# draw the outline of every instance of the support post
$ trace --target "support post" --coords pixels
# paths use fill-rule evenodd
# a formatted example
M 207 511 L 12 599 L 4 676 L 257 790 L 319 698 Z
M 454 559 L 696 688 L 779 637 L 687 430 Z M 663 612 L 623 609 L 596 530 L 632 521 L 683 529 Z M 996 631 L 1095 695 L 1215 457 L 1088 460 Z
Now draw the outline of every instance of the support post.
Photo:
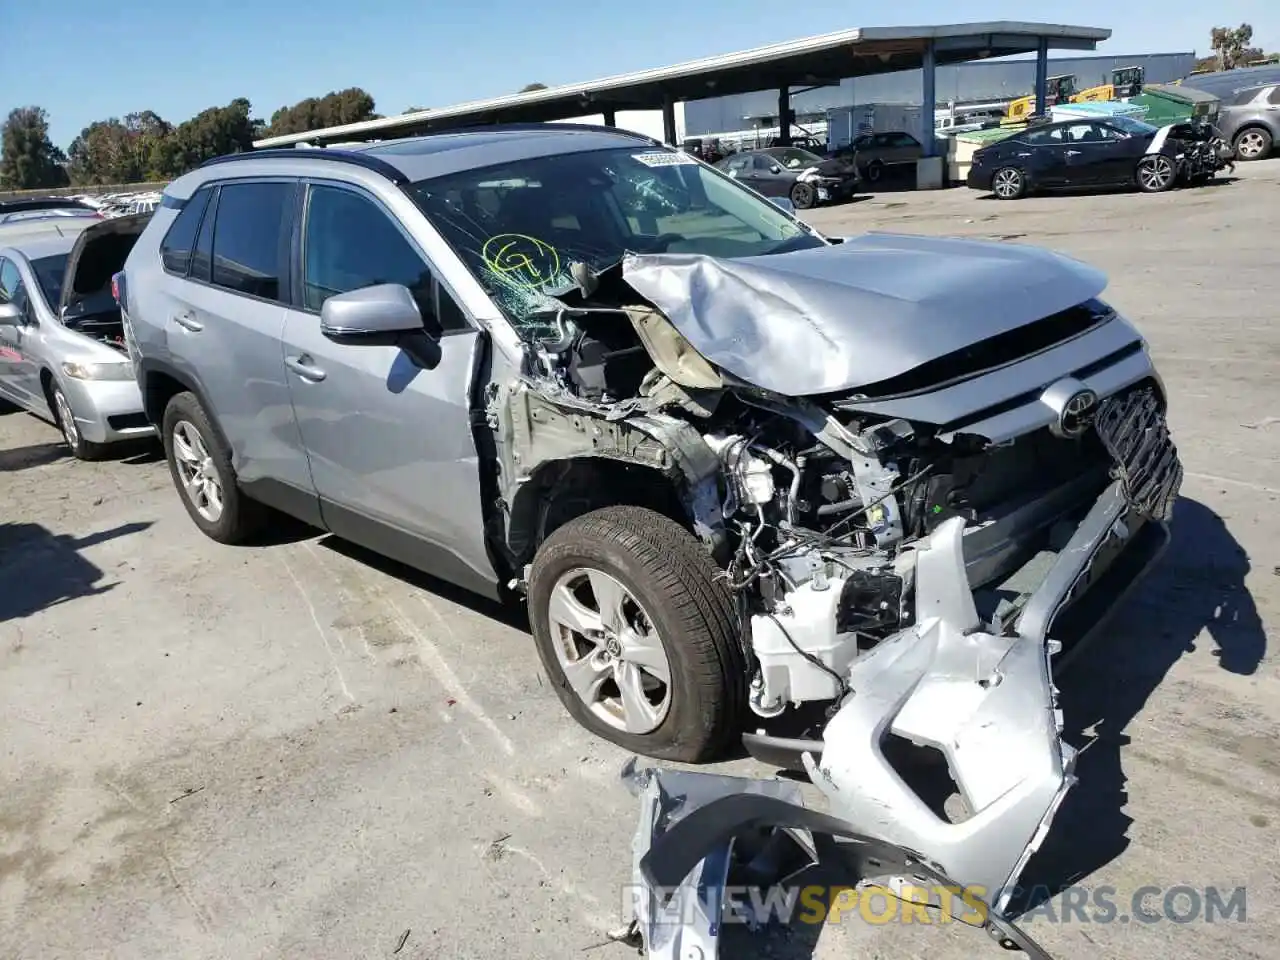
M 778 143 L 783 146 L 788 146 L 792 144 L 790 117 L 790 98 L 789 85 L 782 85 L 778 91 L 778 104 L 779 128 Z
M 602 110 L 603 122 L 604 126 L 615 127 L 616 125 L 616 112 L 614 108 L 606 108 Z
M 664 141 L 671 146 L 680 146 L 677 142 L 677 134 L 675 118 L 674 103 L 668 94 L 664 99 L 662 107 L 662 113 L 664 136 Z
M 936 64 L 934 44 L 931 39 L 926 45 L 923 56 L 922 69 L 922 120 L 921 141 L 923 148 L 923 156 L 927 158 L 935 156 L 936 150 L 935 136 L 936 84 Z
M 1035 83 L 1035 96 L 1036 100 L 1035 113 L 1039 116 L 1046 115 L 1047 100 L 1048 38 L 1042 37 L 1038 42 Z

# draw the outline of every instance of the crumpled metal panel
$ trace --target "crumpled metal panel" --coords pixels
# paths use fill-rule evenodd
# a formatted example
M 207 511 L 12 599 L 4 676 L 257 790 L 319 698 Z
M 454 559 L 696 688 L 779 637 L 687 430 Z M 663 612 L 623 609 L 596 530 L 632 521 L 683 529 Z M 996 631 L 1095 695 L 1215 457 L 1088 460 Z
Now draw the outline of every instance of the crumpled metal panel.
M 774 255 L 730 259 L 691 254 L 630 254 L 623 260 L 623 277 L 634 289 L 665 314 L 684 337 L 706 358 L 743 381 L 787 396 L 805 396 L 849 390 L 905 373 L 928 361 L 1079 304 L 1099 294 L 1106 287 L 1106 276 L 1092 267 L 1048 250 L 1008 243 L 872 233 L 833 245 Z

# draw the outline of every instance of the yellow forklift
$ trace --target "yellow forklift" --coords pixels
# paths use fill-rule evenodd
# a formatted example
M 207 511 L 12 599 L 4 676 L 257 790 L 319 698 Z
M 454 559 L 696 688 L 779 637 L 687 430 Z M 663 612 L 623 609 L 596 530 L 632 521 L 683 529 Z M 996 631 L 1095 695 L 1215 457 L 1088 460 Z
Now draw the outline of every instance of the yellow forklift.
M 1110 82 L 1086 89 L 1074 94 L 1070 99 L 1072 103 L 1123 100 L 1141 93 L 1145 83 L 1145 70 L 1140 65 L 1113 69 Z
M 1075 75 L 1062 75 L 1048 77 L 1046 83 L 1046 107 L 1059 103 L 1069 102 L 1077 93 Z M 1032 94 L 1011 101 L 1007 108 L 1005 117 L 1001 120 L 1001 126 L 1010 126 L 1023 124 L 1034 114 L 1036 106 L 1036 96 Z

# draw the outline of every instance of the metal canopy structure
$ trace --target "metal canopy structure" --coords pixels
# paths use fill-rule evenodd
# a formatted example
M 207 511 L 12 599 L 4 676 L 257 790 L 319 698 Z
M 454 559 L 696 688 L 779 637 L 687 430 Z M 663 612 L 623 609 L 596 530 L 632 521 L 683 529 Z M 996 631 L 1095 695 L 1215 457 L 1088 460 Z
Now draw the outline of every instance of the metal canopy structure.
M 673 105 L 677 102 L 777 88 L 784 117 L 793 87 L 833 84 L 847 78 L 923 67 L 926 100 L 932 95 L 933 68 L 938 65 L 1036 52 L 1043 66 L 1049 48 L 1093 50 L 1112 33 L 1109 29 L 1028 22 L 999 21 L 948 25 L 856 28 L 584 83 L 576 83 L 317 130 L 266 138 L 254 143 L 255 148 L 405 137 L 437 130 L 493 123 L 553 121 L 595 112 L 603 113 L 608 124 L 618 110 L 663 109 L 668 142 L 675 141 Z

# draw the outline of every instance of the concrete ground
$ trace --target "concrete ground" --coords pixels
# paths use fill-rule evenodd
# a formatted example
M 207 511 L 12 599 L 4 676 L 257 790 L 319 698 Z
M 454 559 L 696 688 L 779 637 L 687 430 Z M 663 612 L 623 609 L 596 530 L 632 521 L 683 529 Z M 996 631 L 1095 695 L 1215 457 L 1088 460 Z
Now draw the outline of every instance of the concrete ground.
M 604 937 L 620 921 L 636 807 L 616 781 L 624 755 L 572 723 L 543 679 L 528 634 L 498 610 L 328 539 L 287 536 L 271 547 L 232 550 L 203 538 L 185 516 L 162 461 L 144 449 L 96 466 L 64 459 L 52 427 L 11 409 L 0 417 L 0 958 L 549 958 L 633 955 Z M 1063 916 L 1061 895 L 1026 924 L 1053 956 L 1083 958 L 1275 957 L 1280 889 L 1280 678 L 1265 628 L 1280 622 L 1280 428 L 1277 225 L 1280 220 L 1280 160 L 1241 166 L 1232 182 L 1164 195 L 1067 196 L 1000 203 L 961 189 L 932 194 L 887 194 L 810 215 L 831 234 L 880 229 L 993 238 L 1051 246 L 1107 269 L 1111 298 L 1147 335 L 1172 395 L 1172 423 L 1188 471 L 1172 549 L 1087 658 L 1063 682 L 1068 731 L 1084 751 L 1077 785 L 1028 875 L 1049 884 L 1082 883 L 1096 900 L 1086 916 Z M 855 910 L 840 923 L 769 936 L 734 956 L 964 958 L 1000 955 L 983 934 L 964 927 L 866 923 Z M 1190 923 L 1127 921 L 1136 889 L 1186 887 L 1169 905 Z M 1208 887 L 1246 888 L 1247 918 L 1204 922 Z M 769 772 L 746 760 L 722 768 L 751 775 Z

